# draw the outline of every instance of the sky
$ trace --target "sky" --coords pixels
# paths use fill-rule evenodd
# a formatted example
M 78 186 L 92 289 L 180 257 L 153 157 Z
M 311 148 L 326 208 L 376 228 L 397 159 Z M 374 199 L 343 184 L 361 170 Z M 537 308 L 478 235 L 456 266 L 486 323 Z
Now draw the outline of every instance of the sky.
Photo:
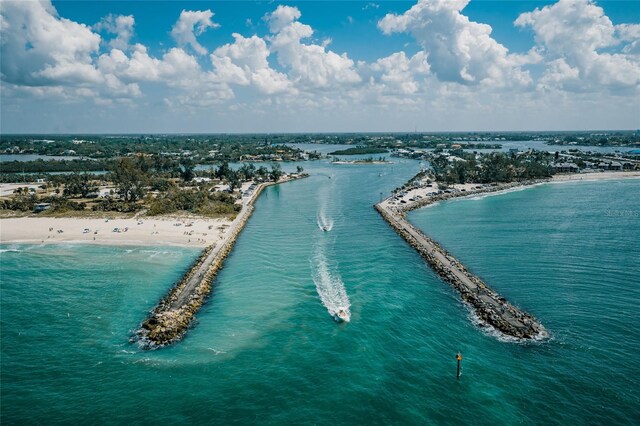
M 316 1 L 14 1 L 0 0 L 0 133 L 243 133 L 573 130 L 640 129 L 640 2 L 575 0 L 544 1 L 510 0 Z

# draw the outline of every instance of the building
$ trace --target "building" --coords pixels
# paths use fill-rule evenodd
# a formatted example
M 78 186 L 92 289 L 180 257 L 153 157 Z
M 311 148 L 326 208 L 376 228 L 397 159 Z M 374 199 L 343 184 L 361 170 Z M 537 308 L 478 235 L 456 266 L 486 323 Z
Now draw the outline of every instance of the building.
M 51 204 L 49 203 L 39 203 L 35 205 L 34 210 L 35 213 L 39 213 L 43 211 L 47 210 L 51 208 Z
M 562 162 L 564 163 L 556 163 L 554 166 L 556 172 L 563 173 L 576 173 L 579 171 L 579 167 L 574 163 L 566 162 Z
M 211 178 L 205 177 L 195 177 L 191 180 L 194 182 L 199 183 L 206 183 L 211 181 Z

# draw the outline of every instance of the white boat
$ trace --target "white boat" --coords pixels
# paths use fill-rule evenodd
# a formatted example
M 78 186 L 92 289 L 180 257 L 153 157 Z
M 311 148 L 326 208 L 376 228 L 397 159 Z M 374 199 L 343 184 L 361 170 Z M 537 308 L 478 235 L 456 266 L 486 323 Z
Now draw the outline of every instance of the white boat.
M 348 309 L 339 309 L 338 311 L 333 313 L 333 317 L 336 322 L 350 322 L 350 313 Z

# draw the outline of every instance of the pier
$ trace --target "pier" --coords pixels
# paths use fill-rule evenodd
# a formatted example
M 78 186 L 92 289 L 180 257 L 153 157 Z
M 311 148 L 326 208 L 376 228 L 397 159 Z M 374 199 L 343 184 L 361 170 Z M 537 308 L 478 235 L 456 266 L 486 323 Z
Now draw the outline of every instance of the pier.
M 540 339 L 548 337 L 547 330 L 532 316 L 513 305 L 486 284 L 482 279 L 468 271 L 466 267 L 437 243 L 412 225 L 406 219 L 405 212 L 443 199 L 454 198 L 456 194 L 447 194 L 422 199 L 414 203 L 400 207 L 396 207 L 389 204 L 388 198 L 375 205 L 375 208 L 396 232 L 423 257 L 436 273 L 459 293 L 463 301 L 469 304 L 474 310 L 481 324 L 491 326 L 504 335 L 519 339 Z M 472 192 L 492 192 L 506 188 L 500 186 Z M 472 195 L 467 192 L 461 195 Z M 508 185 L 512 187 L 517 185 Z
M 242 208 L 228 229 L 223 240 L 204 249 L 202 253 L 181 279 L 172 288 L 169 292 L 156 306 L 142 323 L 132 339 L 141 342 L 143 348 L 150 349 L 167 345 L 178 341 L 183 337 L 212 288 L 214 278 L 222 267 L 224 261 L 233 248 L 235 241 L 250 217 L 254 209 L 254 203 L 264 188 L 271 185 L 282 183 L 301 178 L 284 178 L 277 182 L 260 183 L 251 195 L 243 199 Z

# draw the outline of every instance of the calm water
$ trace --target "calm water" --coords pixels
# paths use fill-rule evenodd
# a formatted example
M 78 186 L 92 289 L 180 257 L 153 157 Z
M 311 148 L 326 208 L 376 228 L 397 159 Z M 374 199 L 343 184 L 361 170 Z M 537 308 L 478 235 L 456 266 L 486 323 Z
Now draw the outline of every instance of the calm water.
M 127 341 L 131 331 L 198 254 L 191 249 L 3 245 L 1 259 L 2 423 L 193 423 L 442 424 L 589 423 L 631 424 L 640 417 L 636 363 L 640 337 L 635 321 L 638 317 L 640 181 L 547 185 L 499 196 L 451 202 L 412 213 L 411 220 L 428 231 L 509 299 L 538 316 L 555 336 L 549 343 L 524 345 L 502 342 L 474 327 L 458 298 L 379 217 L 371 205 L 418 170 L 416 161 L 383 166 L 332 166 L 326 163 L 304 163 L 312 178 L 266 189 L 215 284 L 213 296 L 198 316 L 198 324 L 179 345 L 145 353 Z M 317 292 L 330 286 L 342 286 L 351 305 L 352 323 L 338 325 L 331 319 Z M 463 351 L 463 376 L 455 381 L 455 352 Z M 317 223 L 331 223 L 331 232 L 321 232 Z

